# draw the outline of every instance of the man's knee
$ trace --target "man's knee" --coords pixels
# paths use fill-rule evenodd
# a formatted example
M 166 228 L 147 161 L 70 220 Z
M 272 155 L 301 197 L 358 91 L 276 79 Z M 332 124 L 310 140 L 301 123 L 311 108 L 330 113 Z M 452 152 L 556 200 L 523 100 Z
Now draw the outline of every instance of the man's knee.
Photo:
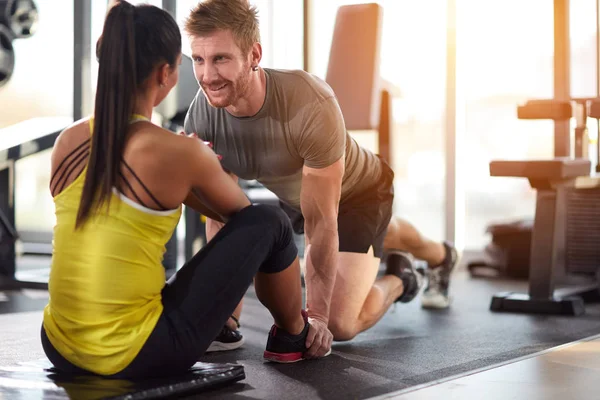
M 356 320 L 351 320 L 347 318 L 330 317 L 328 327 L 333 336 L 335 341 L 347 341 L 352 339 L 356 336 L 358 332 L 357 325 L 358 325 Z

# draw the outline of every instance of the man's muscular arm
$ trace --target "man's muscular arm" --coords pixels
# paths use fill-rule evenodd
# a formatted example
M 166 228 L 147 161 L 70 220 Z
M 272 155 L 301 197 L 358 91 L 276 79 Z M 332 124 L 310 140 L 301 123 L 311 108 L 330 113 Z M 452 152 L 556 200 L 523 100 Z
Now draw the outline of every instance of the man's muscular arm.
M 316 333 L 328 336 L 323 338 L 317 337 L 311 339 L 318 341 L 319 348 L 309 348 L 308 356 L 321 356 L 329 349 L 331 342 L 331 334 L 327 329 L 329 318 L 330 305 L 337 272 L 337 265 L 339 246 L 338 230 L 337 221 L 342 179 L 344 171 L 344 156 L 330 166 L 320 169 L 304 166 L 301 194 L 301 206 L 305 221 L 305 232 L 308 243 L 305 250 L 307 299 L 309 318 L 322 323 L 325 329 Z
M 308 357 L 316 357 L 324 355 L 329 349 L 333 337 L 328 328 L 330 306 L 338 265 L 339 241 L 337 219 L 345 162 L 346 129 L 341 111 L 334 95 L 316 100 L 303 110 L 302 125 L 292 134 L 299 154 L 304 160 L 300 199 L 302 213 L 305 220 L 305 233 L 307 245 L 305 253 L 306 267 L 305 273 L 309 319 L 314 328 L 307 337 Z

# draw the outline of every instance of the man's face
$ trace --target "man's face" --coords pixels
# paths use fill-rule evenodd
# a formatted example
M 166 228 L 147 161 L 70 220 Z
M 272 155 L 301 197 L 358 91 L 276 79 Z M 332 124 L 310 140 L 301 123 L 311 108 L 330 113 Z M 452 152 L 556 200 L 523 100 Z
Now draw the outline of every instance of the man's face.
M 243 54 L 236 42 L 230 30 L 219 30 L 205 36 L 192 36 L 190 42 L 195 76 L 201 87 L 209 103 L 214 107 L 221 108 L 236 104 L 239 99 L 244 97 L 248 89 L 251 72 L 249 55 Z

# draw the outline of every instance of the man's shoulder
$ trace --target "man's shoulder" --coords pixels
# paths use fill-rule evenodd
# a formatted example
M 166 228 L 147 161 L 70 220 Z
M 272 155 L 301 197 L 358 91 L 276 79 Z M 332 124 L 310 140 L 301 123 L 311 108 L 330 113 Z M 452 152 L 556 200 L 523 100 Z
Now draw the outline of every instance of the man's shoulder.
M 218 113 L 218 109 L 210 106 L 204 94 L 200 88 L 190 104 L 187 111 L 184 124 L 184 128 L 186 132 L 194 132 L 205 131 L 210 120 L 212 120 L 215 114 Z
M 293 92 L 309 97 L 315 97 L 320 100 L 324 100 L 335 97 L 333 90 L 324 80 L 315 75 L 303 70 L 270 69 L 266 68 L 265 70 L 276 83 L 276 86 L 286 91 L 293 89 Z
M 192 101 L 189 106 L 188 111 L 201 112 L 206 112 L 207 110 L 207 101 L 201 89 L 198 89 L 198 90 Z

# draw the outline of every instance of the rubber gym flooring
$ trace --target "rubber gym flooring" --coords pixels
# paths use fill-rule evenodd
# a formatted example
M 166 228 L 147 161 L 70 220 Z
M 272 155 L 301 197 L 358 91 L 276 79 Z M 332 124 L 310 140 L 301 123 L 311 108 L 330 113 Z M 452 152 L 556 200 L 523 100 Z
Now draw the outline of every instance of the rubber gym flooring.
M 367 399 L 445 379 L 469 373 L 568 343 L 600 334 L 600 305 L 587 305 L 585 315 L 577 317 L 541 316 L 489 312 L 490 296 L 499 291 L 527 291 L 527 282 L 495 279 L 472 278 L 463 270 L 459 269 L 454 277 L 452 288 L 454 303 L 448 311 L 429 311 L 421 309 L 418 301 L 393 307 L 375 327 L 350 341 L 334 343 L 332 355 L 324 359 L 287 365 L 264 363 L 262 356 L 271 322 L 269 315 L 250 290 L 246 297 L 241 323 L 246 342 L 242 348 L 231 352 L 206 355 L 200 361 L 212 363 L 237 363 L 244 366 L 246 378 L 229 386 L 204 393 L 196 398 L 233 399 Z M 3 365 L 15 365 L 19 363 L 45 359 L 39 340 L 41 310 L 48 300 L 46 291 L 28 291 L 0 293 L 0 359 Z

